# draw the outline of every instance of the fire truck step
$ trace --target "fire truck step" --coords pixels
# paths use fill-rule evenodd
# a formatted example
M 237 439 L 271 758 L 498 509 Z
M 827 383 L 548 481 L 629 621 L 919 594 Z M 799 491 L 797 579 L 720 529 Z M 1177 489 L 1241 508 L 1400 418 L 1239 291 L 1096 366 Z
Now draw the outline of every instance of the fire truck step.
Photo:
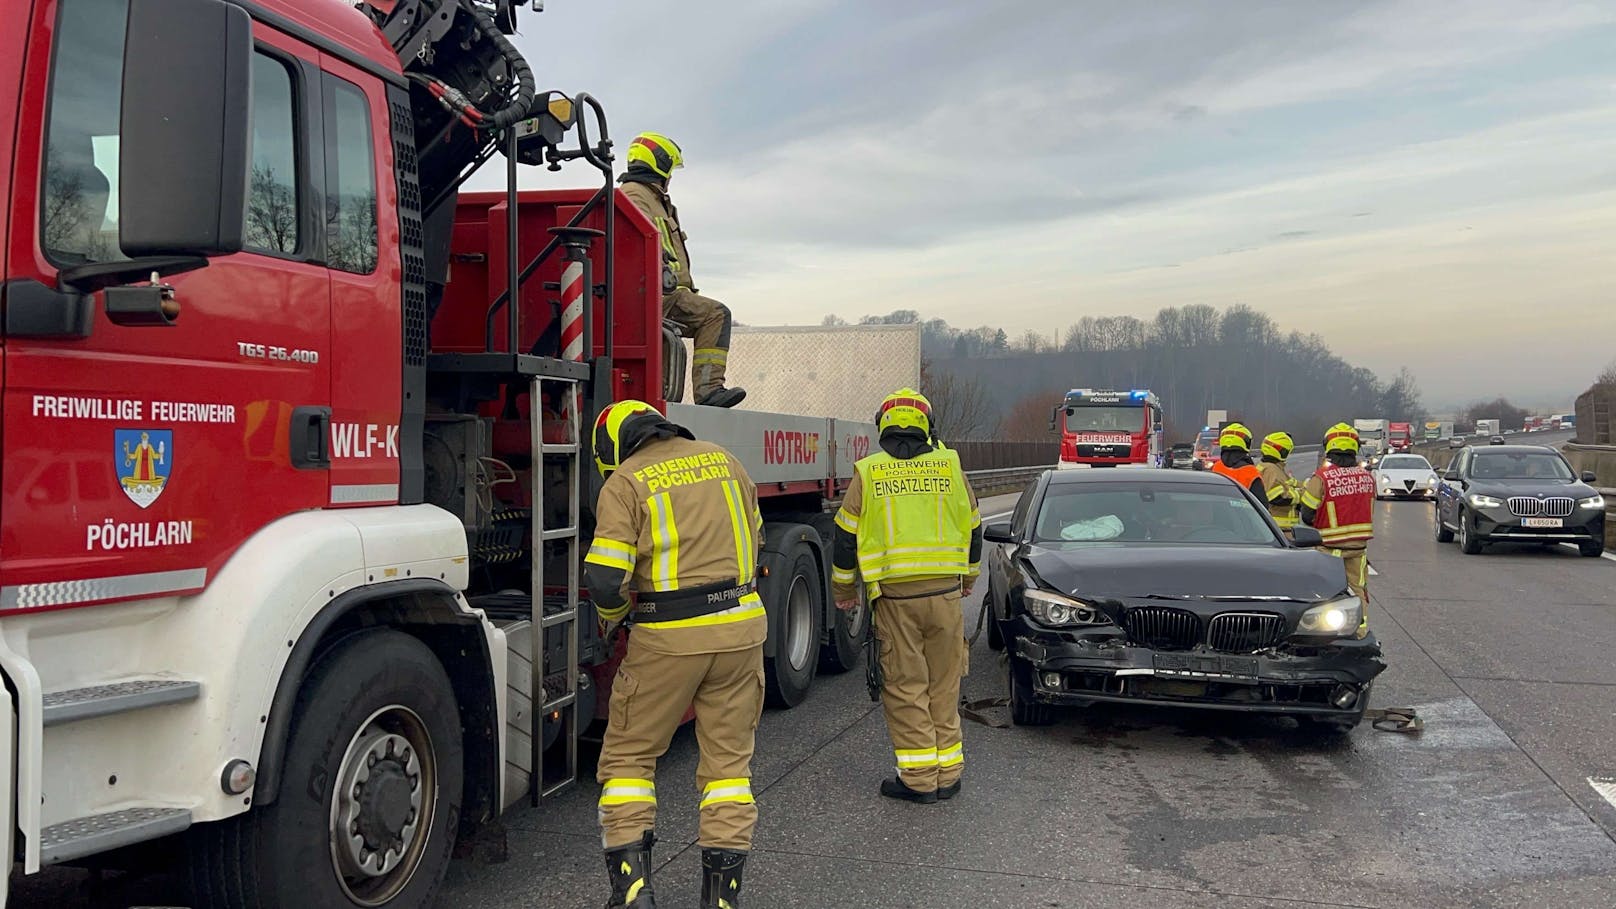
M 65 821 L 44 828 L 41 832 L 41 864 L 51 864 L 63 862 L 155 839 L 186 830 L 192 823 L 191 810 L 182 808 L 145 807 L 129 809 Z
M 50 726 L 157 706 L 194 700 L 200 696 L 201 684 L 195 681 L 168 679 L 137 679 L 115 683 L 47 693 L 43 699 L 43 726 Z

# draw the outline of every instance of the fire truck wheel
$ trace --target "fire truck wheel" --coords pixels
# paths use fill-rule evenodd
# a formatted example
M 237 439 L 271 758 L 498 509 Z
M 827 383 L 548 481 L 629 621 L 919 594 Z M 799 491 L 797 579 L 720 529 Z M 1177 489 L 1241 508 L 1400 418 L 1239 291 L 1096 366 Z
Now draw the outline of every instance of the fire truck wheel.
M 778 616 L 771 619 L 771 632 L 778 631 L 780 636 L 773 657 L 766 660 L 766 699 L 770 706 L 787 708 L 795 706 L 805 698 L 816 673 L 825 597 L 820 568 L 807 543 L 799 542 L 775 561 L 762 596 L 772 610 L 778 610 Z
M 451 683 L 433 653 L 417 639 L 398 631 L 376 630 L 346 639 L 318 660 L 300 690 L 285 759 L 280 797 L 274 804 L 226 822 L 195 828 L 190 860 L 193 898 L 197 907 L 253 905 L 329 909 L 359 906 L 413 909 L 430 906 L 447 867 L 459 818 L 462 795 L 462 750 L 459 714 Z
M 864 663 L 863 640 L 866 633 L 870 609 L 865 588 L 861 580 L 858 586 L 858 606 L 845 612 L 831 607 L 832 622 L 828 642 L 822 652 L 820 670 L 832 673 L 840 673 L 850 671 Z

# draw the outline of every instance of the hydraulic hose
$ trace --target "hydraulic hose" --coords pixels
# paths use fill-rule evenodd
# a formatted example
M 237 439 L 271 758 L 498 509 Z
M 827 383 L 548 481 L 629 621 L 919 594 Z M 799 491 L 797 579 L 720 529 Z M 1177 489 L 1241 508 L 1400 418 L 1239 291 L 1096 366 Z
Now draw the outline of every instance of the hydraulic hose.
M 536 94 L 535 78 L 530 66 L 520 52 L 499 29 L 491 16 L 484 11 L 466 3 L 464 7 L 470 13 L 482 34 L 491 41 L 510 65 L 517 85 L 517 94 L 510 104 L 496 112 L 486 114 L 482 125 L 494 130 L 503 130 L 528 116 Z

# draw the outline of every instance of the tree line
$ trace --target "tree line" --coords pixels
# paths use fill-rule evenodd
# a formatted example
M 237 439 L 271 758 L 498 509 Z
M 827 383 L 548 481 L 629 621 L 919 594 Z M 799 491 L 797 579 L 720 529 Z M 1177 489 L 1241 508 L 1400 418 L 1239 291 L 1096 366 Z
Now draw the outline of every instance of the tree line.
M 1416 379 L 1406 367 L 1388 381 L 1333 354 L 1319 334 L 1280 330 L 1269 316 L 1243 304 L 1220 310 L 1208 304 L 1161 308 L 1150 321 L 1127 316 L 1081 317 L 1058 337 L 1028 331 L 1013 339 L 1003 330 L 989 326 L 961 330 L 940 319 L 923 320 L 915 309 L 862 317 L 858 324 L 922 324 L 925 390 L 932 399 L 943 437 L 958 439 L 1046 440 L 1050 413 L 1068 388 L 1152 389 L 1164 401 L 1165 428 L 1171 441 L 1187 440 L 1203 427 L 1207 410 L 1222 409 L 1260 434 L 1283 429 L 1303 444 L 1321 438 L 1328 425 L 1363 417 L 1413 422 L 1426 419 Z M 832 315 L 823 324 L 849 324 Z

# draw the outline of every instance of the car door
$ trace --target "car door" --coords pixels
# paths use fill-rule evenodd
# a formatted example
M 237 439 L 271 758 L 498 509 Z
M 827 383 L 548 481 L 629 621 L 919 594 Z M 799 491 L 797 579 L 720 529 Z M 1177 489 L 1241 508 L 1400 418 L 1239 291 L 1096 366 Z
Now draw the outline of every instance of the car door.
M 1438 497 L 1438 519 L 1451 526 L 1456 523 L 1457 503 L 1462 496 L 1463 482 L 1469 451 L 1465 449 L 1460 451 L 1458 455 L 1450 464 L 1439 486 Z

